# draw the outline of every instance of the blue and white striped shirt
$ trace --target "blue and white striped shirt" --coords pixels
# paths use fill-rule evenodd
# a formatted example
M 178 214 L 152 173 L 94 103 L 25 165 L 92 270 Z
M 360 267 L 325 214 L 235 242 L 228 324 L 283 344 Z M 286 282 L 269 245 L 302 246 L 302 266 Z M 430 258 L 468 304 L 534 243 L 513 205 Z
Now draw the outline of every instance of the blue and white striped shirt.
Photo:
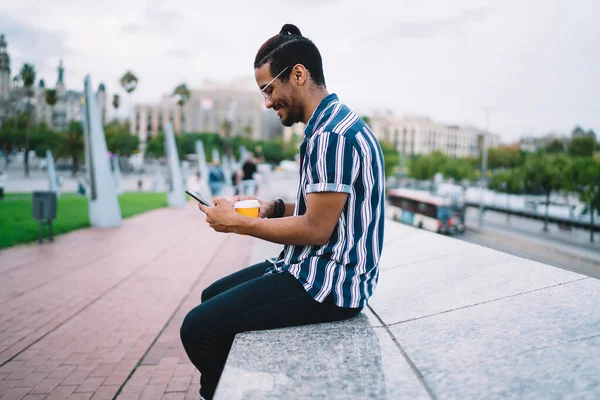
M 277 270 L 288 272 L 297 278 L 311 297 L 322 303 L 332 291 L 336 306 L 355 308 L 364 307 L 376 286 L 379 274 L 379 262 L 383 246 L 385 177 L 383 155 L 377 139 L 362 119 L 338 100 L 336 94 L 331 94 L 322 101 L 311 117 L 304 131 L 305 137 L 300 149 L 300 181 L 294 215 L 303 215 L 306 211 L 306 194 L 318 192 L 343 192 L 349 195 L 346 203 L 328 243 L 322 246 L 285 246 L 282 259 L 276 263 Z

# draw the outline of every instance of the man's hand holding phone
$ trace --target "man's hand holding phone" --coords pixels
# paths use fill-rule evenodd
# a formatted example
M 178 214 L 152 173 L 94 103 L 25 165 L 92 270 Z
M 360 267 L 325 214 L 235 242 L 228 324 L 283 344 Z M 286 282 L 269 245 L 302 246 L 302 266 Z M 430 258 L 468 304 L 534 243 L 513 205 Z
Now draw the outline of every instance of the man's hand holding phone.
M 230 202 L 222 198 L 217 198 L 213 200 L 214 206 L 208 207 L 200 202 L 198 206 L 200 210 L 206 214 L 206 221 L 215 231 L 228 233 L 232 232 L 237 233 L 245 217 L 235 211 Z

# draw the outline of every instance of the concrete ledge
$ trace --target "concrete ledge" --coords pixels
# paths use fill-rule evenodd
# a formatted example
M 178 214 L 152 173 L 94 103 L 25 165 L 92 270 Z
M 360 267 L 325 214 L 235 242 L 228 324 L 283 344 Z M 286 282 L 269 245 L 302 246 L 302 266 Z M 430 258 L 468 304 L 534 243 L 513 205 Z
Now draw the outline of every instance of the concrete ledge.
M 379 286 L 367 309 L 356 318 L 344 322 L 248 333 L 237 336 L 217 391 L 216 399 L 354 398 L 387 399 L 410 398 L 599 398 L 600 391 L 600 281 L 483 247 L 387 221 Z

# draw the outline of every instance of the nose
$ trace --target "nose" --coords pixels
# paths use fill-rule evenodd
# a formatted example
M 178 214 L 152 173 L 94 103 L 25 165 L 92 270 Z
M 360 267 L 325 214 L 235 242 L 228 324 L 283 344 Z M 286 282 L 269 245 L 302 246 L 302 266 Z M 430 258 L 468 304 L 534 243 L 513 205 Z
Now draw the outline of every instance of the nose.
M 269 109 L 273 106 L 273 102 L 270 96 L 266 95 L 264 96 L 265 106 L 268 110 Z

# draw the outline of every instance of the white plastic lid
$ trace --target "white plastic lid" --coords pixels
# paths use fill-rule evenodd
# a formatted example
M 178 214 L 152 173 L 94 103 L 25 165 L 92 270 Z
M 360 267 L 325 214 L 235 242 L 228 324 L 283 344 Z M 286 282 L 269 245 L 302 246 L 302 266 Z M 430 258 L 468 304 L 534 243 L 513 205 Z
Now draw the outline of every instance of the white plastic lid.
M 260 207 L 260 204 L 258 200 L 243 200 L 235 203 L 234 206 L 235 209 L 242 208 L 256 208 Z

